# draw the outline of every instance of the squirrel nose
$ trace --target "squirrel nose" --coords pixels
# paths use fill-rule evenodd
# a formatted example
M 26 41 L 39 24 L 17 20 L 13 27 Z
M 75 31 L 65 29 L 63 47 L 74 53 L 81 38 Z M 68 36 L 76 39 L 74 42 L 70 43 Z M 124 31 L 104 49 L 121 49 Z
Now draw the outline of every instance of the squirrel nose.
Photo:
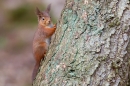
M 50 20 L 48 20 L 48 23 L 50 23 Z

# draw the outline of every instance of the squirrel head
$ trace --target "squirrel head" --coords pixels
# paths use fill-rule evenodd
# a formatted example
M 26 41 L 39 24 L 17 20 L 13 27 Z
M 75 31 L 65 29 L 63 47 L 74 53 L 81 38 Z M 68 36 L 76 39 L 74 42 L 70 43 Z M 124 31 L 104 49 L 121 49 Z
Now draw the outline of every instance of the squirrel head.
M 38 20 L 39 24 L 45 27 L 50 25 L 51 23 L 51 19 L 49 14 L 51 6 L 51 4 L 49 4 L 46 9 L 46 10 L 42 12 L 43 11 L 40 11 L 37 7 L 36 9 L 36 13 L 38 17 Z

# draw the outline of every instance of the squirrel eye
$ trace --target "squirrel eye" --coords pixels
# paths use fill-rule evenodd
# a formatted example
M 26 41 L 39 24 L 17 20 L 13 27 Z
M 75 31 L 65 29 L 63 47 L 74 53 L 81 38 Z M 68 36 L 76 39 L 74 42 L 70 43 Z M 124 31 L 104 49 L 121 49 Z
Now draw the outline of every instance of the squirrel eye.
M 43 20 L 45 20 L 43 16 L 42 19 Z

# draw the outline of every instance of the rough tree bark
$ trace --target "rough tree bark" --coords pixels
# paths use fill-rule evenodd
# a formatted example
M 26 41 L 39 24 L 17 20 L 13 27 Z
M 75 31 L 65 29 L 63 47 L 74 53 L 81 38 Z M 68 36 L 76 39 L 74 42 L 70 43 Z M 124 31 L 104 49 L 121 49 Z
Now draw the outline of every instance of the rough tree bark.
M 58 21 L 58 26 L 54 37 L 51 42 L 50 48 L 46 57 L 46 60 L 41 63 L 40 71 L 37 76 L 35 82 L 34 80 L 33 86 L 130 86 L 129 76 L 130 72 L 130 67 L 129 69 L 130 61 L 130 46 L 129 39 L 130 33 L 129 35 L 130 23 L 130 0 L 67 0 L 59 22 Z

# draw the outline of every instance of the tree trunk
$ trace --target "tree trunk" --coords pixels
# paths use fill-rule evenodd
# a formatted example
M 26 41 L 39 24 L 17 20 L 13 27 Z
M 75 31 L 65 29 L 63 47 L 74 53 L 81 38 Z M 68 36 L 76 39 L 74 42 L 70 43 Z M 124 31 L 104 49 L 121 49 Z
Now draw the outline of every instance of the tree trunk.
M 129 35 L 130 23 L 130 0 L 67 0 L 59 22 L 58 23 L 57 29 L 54 37 L 51 42 L 50 48 L 46 57 L 46 60 L 41 62 L 40 72 L 38 74 L 35 81 L 34 80 L 33 86 L 130 86 L 129 76 L 130 72 L 130 46 L 129 39 L 130 33 Z

